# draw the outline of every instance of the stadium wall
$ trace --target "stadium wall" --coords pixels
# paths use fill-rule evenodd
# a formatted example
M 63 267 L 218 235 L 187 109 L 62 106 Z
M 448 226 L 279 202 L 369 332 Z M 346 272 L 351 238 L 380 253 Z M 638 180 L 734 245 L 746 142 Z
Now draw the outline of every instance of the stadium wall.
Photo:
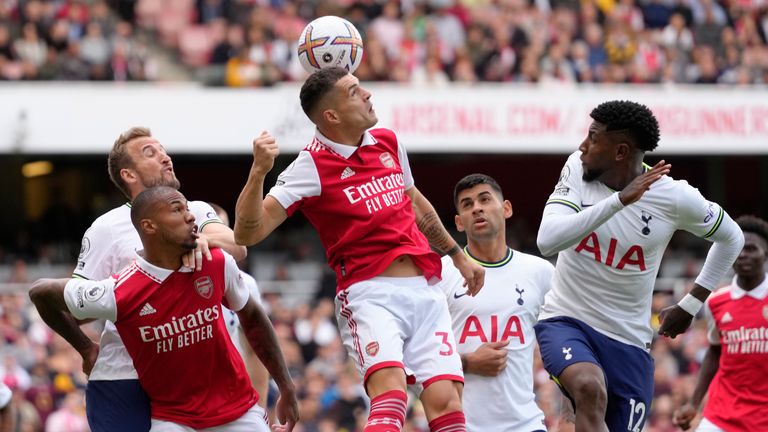
M 367 85 L 373 94 L 373 102 L 382 126 L 394 128 L 412 153 L 570 153 L 583 138 L 589 123 L 589 111 L 600 102 L 615 99 L 628 99 L 644 103 L 653 109 L 661 123 L 662 141 L 657 154 L 768 154 L 768 94 L 765 87 L 669 86 L 583 86 L 490 84 L 428 88 L 382 84 Z M 189 84 L 106 84 L 16 83 L 0 86 L 0 154 L 103 154 L 106 143 L 111 143 L 118 132 L 134 125 L 148 125 L 173 154 L 251 153 L 250 141 L 263 130 L 271 131 L 278 139 L 285 155 L 302 149 L 313 132 L 299 105 L 297 83 L 259 89 L 218 89 Z

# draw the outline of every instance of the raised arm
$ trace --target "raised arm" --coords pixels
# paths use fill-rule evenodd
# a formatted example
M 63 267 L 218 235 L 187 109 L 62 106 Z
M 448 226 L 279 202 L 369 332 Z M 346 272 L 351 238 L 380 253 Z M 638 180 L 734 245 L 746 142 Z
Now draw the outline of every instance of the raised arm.
M 201 233 L 206 239 L 209 247 L 219 247 L 231 255 L 238 261 L 245 259 L 247 255 L 247 251 L 246 247 L 236 243 L 233 230 L 224 224 L 218 223 L 212 223 L 206 225 Z
M 427 239 L 430 245 L 442 255 L 449 255 L 464 278 L 470 295 L 475 295 L 482 287 L 484 283 L 485 270 L 479 265 L 469 260 L 452 237 L 448 233 L 430 202 L 423 196 L 417 188 L 413 186 L 405 192 L 411 200 L 414 211 L 417 226 Z
M 80 328 L 77 320 L 69 311 L 64 294 L 65 288 L 69 279 L 38 279 L 32 286 L 29 292 L 30 298 L 45 323 L 58 334 L 62 336 L 83 358 L 83 371 L 89 375 L 98 355 L 99 346 L 86 336 Z
M 279 155 L 279 150 L 275 140 L 270 134 L 265 131 L 253 143 L 253 150 L 254 160 L 246 183 L 240 194 L 236 204 L 234 237 L 237 244 L 248 246 L 258 243 L 265 238 L 287 218 L 287 213 L 277 201 L 271 197 L 264 198 L 264 179 L 273 166 L 275 158 Z
M 276 410 L 277 419 L 284 425 L 286 431 L 290 431 L 298 420 L 298 404 L 293 383 L 289 373 L 273 327 L 263 309 L 250 297 L 244 307 L 237 312 L 247 341 L 275 381 L 280 392 L 280 398 L 277 403 Z
M 569 201 L 552 198 L 547 202 L 537 236 L 537 243 L 542 254 L 546 256 L 552 255 L 573 246 L 590 233 L 599 227 L 623 208 L 639 200 L 653 183 L 669 172 L 670 166 L 662 160 L 651 169 L 637 177 L 620 192 L 615 193 L 586 209 L 581 209 L 580 203 L 573 203 Z

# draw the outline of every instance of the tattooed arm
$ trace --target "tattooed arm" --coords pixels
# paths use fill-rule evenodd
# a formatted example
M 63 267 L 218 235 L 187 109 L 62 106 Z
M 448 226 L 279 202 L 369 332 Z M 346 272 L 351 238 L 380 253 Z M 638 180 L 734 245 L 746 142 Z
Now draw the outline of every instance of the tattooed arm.
M 278 420 L 285 425 L 285 430 L 290 431 L 299 418 L 298 405 L 294 385 L 289 373 L 273 327 L 269 319 L 263 310 L 253 299 L 249 298 L 245 306 L 237 313 L 247 340 L 253 350 L 274 379 L 280 392 L 280 396 L 276 406 L 276 415 Z
M 483 287 L 485 270 L 475 262 L 470 261 L 444 227 L 432 205 L 414 186 L 406 191 L 411 200 L 418 228 L 424 235 L 432 247 L 442 255 L 449 255 L 463 276 L 470 295 L 474 295 Z

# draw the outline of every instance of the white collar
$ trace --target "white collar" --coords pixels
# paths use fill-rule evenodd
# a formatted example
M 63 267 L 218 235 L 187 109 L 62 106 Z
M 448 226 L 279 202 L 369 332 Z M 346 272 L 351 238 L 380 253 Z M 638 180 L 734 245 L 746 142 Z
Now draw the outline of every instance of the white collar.
M 756 299 L 761 300 L 768 296 L 768 274 L 762 283 L 753 289 L 749 291 L 747 291 L 739 287 L 737 283 L 737 276 L 734 276 L 732 283 L 731 295 L 732 299 L 736 300 L 741 298 L 747 295 Z
M 327 138 L 317 128 L 316 130 L 315 137 L 318 141 L 327 146 L 336 153 L 347 159 L 359 148 L 354 146 L 337 143 Z M 362 138 L 362 141 L 359 147 L 375 144 L 378 141 L 371 135 L 369 131 L 365 131 Z
M 136 263 L 140 270 L 155 280 L 159 283 L 163 282 L 168 277 L 174 272 L 174 270 L 165 269 L 157 266 L 149 262 L 139 254 L 144 250 L 136 250 Z M 183 272 L 190 272 L 193 270 L 183 266 L 175 271 Z

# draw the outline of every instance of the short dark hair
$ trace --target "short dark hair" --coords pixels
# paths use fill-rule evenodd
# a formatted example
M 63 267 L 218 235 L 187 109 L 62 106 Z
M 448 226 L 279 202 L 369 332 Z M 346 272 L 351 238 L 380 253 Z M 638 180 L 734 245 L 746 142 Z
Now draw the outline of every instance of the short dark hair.
M 744 215 L 737 218 L 736 222 L 744 233 L 750 232 L 762 237 L 768 246 L 768 222 L 758 217 L 751 215 Z
M 179 192 L 175 189 L 168 186 L 155 186 L 146 189 L 137 195 L 131 204 L 131 210 L 130 214 L 132 223 L 137 231 L 142 234 L 139 224 L 141 220 L 146 218 L 149 210 L 156 201 L 161 197 L 163 197 L 172 192 Z
M 338 81 L 349 73 L 346 69 L 337 67 L 322 69 L 311 74 L 302 86 L 300 93 L 300 100 L 303 111 L 311 120 L 319 102 L 330 92 Z
M 455 208 L 458 208 L 458 197 L 461 192 L 465 190 L 470 189 L 478 185 L 485 184 L 489 185 L 493 190 L 497 192 L 499 196 L 503 198 L 503 193 L 501 188 L 497 181 L 488 175 L 478 173 L 474 173 L 466 176 L 463 178 L 455 185 L 453 195 Z
M 134 162 L 127 151 L 127 144 L 135 139 L 145 137 L 152 137 L 151 132 L 149 128 L 143 127 L 133 127 L 119 135 L 115 141 L 109 154 L 107 163 L 109 176 L 111 180 L 120 191 L 130 200 L 131 198 L 130 190 L 120 175 L 120 171 L 125 168 L 133 168 Z
M 599 105 L 591 111 L 590 116 L 596 121 L 606 125 L 606 131 L 626 131 L 636 148 L 644 152 L 652 151 L 657 147 L 660 136 L 658 121 L 649 108 L 641 104 L 629 101 L 609 101 Z

